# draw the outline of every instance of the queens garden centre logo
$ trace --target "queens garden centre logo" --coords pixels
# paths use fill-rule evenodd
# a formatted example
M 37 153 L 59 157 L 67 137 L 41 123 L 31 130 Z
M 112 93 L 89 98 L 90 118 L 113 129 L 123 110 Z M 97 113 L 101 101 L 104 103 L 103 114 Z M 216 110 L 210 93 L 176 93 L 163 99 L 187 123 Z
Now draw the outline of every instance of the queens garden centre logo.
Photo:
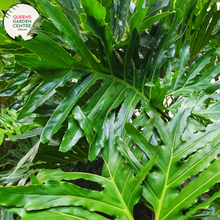
M 38 34 L 41 28 L 42 19 L 41 18 L 37 10 L 31 6 L 26 4 L 16 4 L 9 8 L 6 13 L 4 17 L 4 28 L 9 37 L 10 37 L 15 40 L 20 41 L 24 41 L 32 39 Z

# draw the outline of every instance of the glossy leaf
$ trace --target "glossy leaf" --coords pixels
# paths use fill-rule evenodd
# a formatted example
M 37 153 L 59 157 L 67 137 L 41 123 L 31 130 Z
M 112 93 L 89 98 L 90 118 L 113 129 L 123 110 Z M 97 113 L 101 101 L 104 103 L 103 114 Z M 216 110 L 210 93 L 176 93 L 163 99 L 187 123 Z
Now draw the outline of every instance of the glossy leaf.
M 71 150 L 65 153 L 59 151 L 59 147 L 47 144 L 42 144 L 40 145 L 37 153 L 33 161 L 34 164 L 35 162 L 34 168 L 54 168 L 80 161 L 88 158 L 88 149 L 89 151 L 88 144 L 82 139 L 81 138 L 74 146 Z M 39 162 L 43 162 L 44 163 L 39 163 Z
M 44 130 L 42 135 L 42 139 L 43 143 L 45 143 L 50 140 L 50 139 L 55 132 L 57 132 L 60 127 L 62 123 L 66 118 L 74 105 L 79 98 L 96 82 L 96 79 L 94 75 L 90 75 L 81 83 L 76 88 L 74 87 L 68 94 L 63 101 L 54 112 L 52 116 L 48 122 L 45 129 Z M 74 103 L 73 101 L 70 105 L 70 100 L 74 100 Z
M 199 99 L 197 104 L 193 110 L 193 115 L 194 115 L 200 118 L 207 120 L 213 119 L 214 120 L 219 120 L 220 112 L 220 101 L 217 101 L 212 104 L 211 104 L 206 107 L 204 105 L 205 98 L 206 99 L 210 97 L 207 94 Z
M 85 135 L 90 145 L 93 140 L 94 136 L 94 132 L 92 127 L 91 122 L 84 114 L 80 108 L 79 106 L 76 106 L 73 111 L 74 118 L 79 122 L 80 126 L 83 130 L 85 133 Z
M 204 125 L 200 123 L 194 119 L 192 118 L 188 118 L 186 128 L 182 136 L 183 141 L 184 140 L 187 140 L 193 136 L 196 132 L 205 130 L 205 129 Z
M 116 123 L 116 128 L 117 134 L 121 134 L 125 135 L 124 124 L 129 121 L 137 104 L 141 99 L 141 97 L 138 92 L 131 92 L 128 86 L 123 85 L 115 80 L 110 81 L 108 77 L 101 76 L 93 74 L 89 76 L 82 82 L 71 89 L 68 94 L 65 98 L 57 108 L 52 115 L 50 119 L 47 123 L 42 134 L 42 139 L 44 143 L 48 142 L 52 136 L 57 132 L 61 125 L 67 117 L 76 103 L 83 94 L 96 83 L 97 80 L 102 79 L 103 81 L 102 86 L 91 99 L 88 100 L 86 104 L 82 108 L 83 113 L 91 122 L 94 127 L 94 131 L 98 134 L 94 138 L 92 146 L 96 146 L 94 152 L 95 152 L 94 156 L 89 159 L 91 159 L 100 152 L 100 151 L 104 146 L 106 140 L 107 140 L 104 134 L 105 132 L 105 119 L 108 111 L 110 111 L 118 107 L 122 102 L 121 111 L 119 111 L 118 119 Z M 60 148 L 62 152 L 65 152 L 71 148 L 82 136 L 81 128 L 76 125 L 70 123 L 75 123 L 73 119 L 72 120 L 70 115 L 69 118 L 73 122 L 69 122 L 69 127 L 64 137 Z M 85 136 L 91 140 L 91 135 L 90 137 Z M 103 133 L 99 131 L 103 129 Z M 81 126 L 85 126 L 82 123 Z
M 62 145 L 61 143 L 60 150 L 62 152 L 66 152 L 72 148 L 78 141 L 83 135 L 83 131 L 82 130 L 78 124 L 75 120 L 73 116 L 74 115 L 70 115 L 68 119 L 68 129 L 63 138 Z
M 189 219 L 194 219 L 201 218 L 205 220 L 217 220 L 219 217 L 219 192 L 220 191 L 216 192 L 215 193 L 211 198 L 206 200 L 206 199 L 203 198 L 203 202 L 198 205 L 198 206 L 193 209 L 188 213 Z M 195 208 L 197 211 L 197 213 L 191 216 L 189 215 L 194 212 L 195 212 Z
M 133 207 L 143 195 L 147 206 L 156 216 L 156 220 L 190 218 L 194 213 L 206 210 L 217 199 L 216 195 L 198 205 L 194 202 L 219 180 L 219 120 L 219 105 L 218 82 L 211 84 L 213 78 L 216 82 L 219 76 L 218 25 L 219 14 L 216 1 L 180 0 L 149 1 L 113 0 L 24 0 L 21 2 L 33 5 L 43 17 L 41 32 L 31 41 L 18 42 L 9 38 L 3 30 L 3 22 L 0 23 L 0 50 L 3 69 L 0 81 L 8 86 L 0 92 L 0 96 L 15 96 L 20 100 L 12 105 L 20 110 L 19 119 L 23 118 L 31 113 L 37 114 L 34 122 L 43 127 L 43 131 L 36 129 L 15 138 L 23 138 L 41 134 L 41 143 L 23 158 L 18 149 L 12 149 L 20 160 L 19 167 L 29 159 L 34 163 L 32 169 L 61 167 L 64 169 L 71 164 L 89 158 L 90 161 L 104 159 L 102 176 L 84 173 L 65 173 L 58 170 L 43 170 L 38 174 L 39 181 L 32 176 L 31 183 L 19 188 L 0 188 L 1 195 L 0 200 L 3 208 L 19 214 L 24 219 L 40 218 L 107 219 L 99 214 L 100 211 L 117 219 L 133 219 Z M 10 120 L 3 112 L 2 126 L 9 130 L 15 125 L 18 135 L 19 129 L 17 119 Z M 81 188 L 74 183 L 90 180 L 98 185 L 99 190 Z M 5 137 L 0 129 L 0 141 Z M 139 185 L 142 181 L 144 189 L 143 193 Z M 191 182 L 186 186 L 185 181 L 190 178 Z M 19 189 L 21 194 L 13 193 Z M 122 156 L 117 152 L 116 147 L 121 152 Z M 8 195 L 2 192 L 9 190 Z M 214 42 L 209 42 L 212 37 Z
M 162 19 L 170 14 L 170 12 L 163 12 L 165 13 L 160 13 L 155 15 L 151 17 L 146 17 L 143 21 L 139 29 L 138 28 L 139 32 L 145 31 L 143 30 L 145 29 L 150 28 L 154 23 Z
M 146 14 L 148 9 L 147 7 L 143 8 L 144 2 L 143 0 L 139 0 L 137 3 L 136 9 L 137 8 L 136 12 L 132 17 L 130 21 L 130 34 L 132 35 L 134 29 L 138 30 L 139 31 L 140 26 Z M 141 28 L 144 29 L 146 28 Z M 141 30 L 140 32 L 142 32 Z
M 57 220 L 63 219 L 64 220 L 76 220 L 80 219 L 87 220 L 103 220 L 107 219 L 99 215 L 94 212 L 90 212 L 80 207 L 74 208 L 76 207 L 55 207 L 57 208 L 52 208 L 45 210 L 39 211 L 41 212 L 35 211 L 31 211 L 27 212 L 24 208 L 12 208 L 8 210 L 10 210 L 14 213 L 15 213 L 21 216 L 23 220 L 27 220 L 31 219 L 36 220 L 52 219 Z
M 66 17 L 62 12 L 60 8 L 52 5 L 49 1 L 38 0 L 37 3 L 39 7 L 39 8 L 43 8 L 46 10 L 43 10 L 44 14 L 50 19 L 52 20 L 54 24 L 59 30 L 61 34 L 61 36 L 63 40 L 68 42 L 70 45 L 85 62 L 93 67 L 93 66 L 95 62 L 92 57 L 88 49 L 85 45 L 83 41 L 78 35 Z
M 10 208 L 10 210 L 22 215 L 32 216 L 32 213 L 38 214 L 47 215 L 52 211 L 61 212 L 65 210 L 71 210 L 70 207 L 73 206 L 72 214 L 74 217 L 87 214 L 91 212 L 93 217 L 93 212 L 96 211 L 102 212 L 114 217 L 116 219 L 133 219 L 132 215 L 133 207 L 138 201 L 141 196 L 142 189 L 140 185 L 145 178 L 147 174 L 154 164 L 158 156 L 154 156 L 134 178 L 133 173 L 128 165 L 123 166 L 124 160 L 118 152 L 115 145 L 114 128 L 114 113 L 110 117 L 110 126 L 111 124 L 110 137 L 106 147 L 102 153 L 109 174 L 109 178 L 104 177 L 92 174 L 82 173 L 66 173 L 60 170 L 44 170 L 40 171 L 37 177 L 42 184 L 32 184 L 28 186 L 0 187 L 0 191 L 1 197 L 0 202 L 1 206 Z M 69 182 L 60 182 L 60 180 L 74 180 L 81 178 L 87 180 L 94 181 L 100 184 L 105 189 L 101 192 L 82 188 Z M 11 200 L 9 195 L 16 190 L 16 194 L 12 196 L 17 196 L 21 199 L 15 199 Z M 19 212 L 18 206 L 23 208 L 23 212 Z M 61 206 L 67 206 L 70 208 L 57 208 Z M 31 200 L 31 203 L 26 203 L 27 200 Z M 63 213 L 55 213 L 58 215 Z M 24 190 L 26 193 L 22 194 Z M 74 209 L 77 212 L 73 212 Z
M 191 50 L 193 52 L 191 56 L 191 57 L 195 57 L 200 50 L 206 45 L 211 37 L 212 32 L 220 17 L 220 12 L 216 10 L 216 4 L 213 4 L 210 10 L 207 13 L 207 8 L 208 8 L 211 2 L 212 1 L 207 1 L 203 6 L 203 7 L 200 13 L 195 20 L 194 24 L 195 26 L 195 31 L 196 32 L 192 33 Z
M 143 193 L 144 197 L 151 203 L 154 208 L 156 216 L 156 219 L 185 219 L 182 215 L 182 211 L 190 207 L 200 195 L 208 190 L 214 184 L 219 181 L 220 174 L 216 173 L 216 169 L 219 165 L 219 160 L 217 159 L 219 142 L 219 121 L 208 127 L 207 127 L 205 131 L 199 132 L 193 135 L 187 141 L 182 139 L 182 135 L 187 124 L 187 120 L 193 108 L 193 101 L 188 101 L 179 108 L 177 113 L 168 124 L 164 123 L 159 116 L 147 108 L 146 111 L 150 117 L 155 117 L 155 124 L 158 132 L 163 142 L 162 146 L 155 146 L 148 142 L 144 136 L 131 125 L 127 125 L 126 129 L 133 141 L 135 141 L 142 151 L 150 158 L 158 151 L 159 155 L 158 160 L 155 165 L 157 172 L 153 172 L 148 175 L 146 179 L 147 183 Z M 197 179 L 193 181 L 179 192 L 178 188 L 186 179 L 199 173 L 204 170 Z M 134 158 L 128 155 L 132 163 L 137 163 Z M 210 164 L 215 159 L 214 163 Z M 191 195 L 187 197 L 184 195 Z
M 43 129 L 42 127 L 38 127 L 36 128 L 35 128 L 24 133 L 19 135 L 15 135 L 8 138 L 6 139 L 8 140 L 23 139 L 24 139 L 35 136 L 40 135 L 42 133 Z
M 205 72 L 200 76 L 199 74 L 200 72 L 210 60 L 211 57 L 214 52 L 214 48 L 202 56 L 196 61 L 193 64 L 186 75 L 179 75 L 175 81 L 174 80 L 171 86 L 170 85 L 169 95 L 173 95 L 176 96 L 181 94 L 186 95 L 184 94 L 189 94 L 195 90 L 198 91 L 203 88 L 205 88 L 211 85 L 210 81 L 213 78 L 218 74 L 218 70 L 219 66 L 218 64 Z
M 148 76 L 149 82 L 154 83 L 155 83 L 159 75 L 158 71 L 161 66 L 163 65 L 167 58 L 168 49 L 169 49 L 172 44 L 178 39 L 182 36 L 180 35 L 175 35 L 174 33 L 176 29 L 179 25 L 180 20 L 181 22 L 182 16 L 182 12 L 179 10 L 178 9 L 175 15 L 175 18 L 171 27 L 168 33 L 163 36 L 160 43 L 151 58 L 152 59 L 149 68 L 150 69 L 145 71 L 148 73 Z M 152 88 L 149 88 L 149 97 L 153 96 L 152 95 Z M 149 71 L 149 73 L 148 72 L 146 71 Z

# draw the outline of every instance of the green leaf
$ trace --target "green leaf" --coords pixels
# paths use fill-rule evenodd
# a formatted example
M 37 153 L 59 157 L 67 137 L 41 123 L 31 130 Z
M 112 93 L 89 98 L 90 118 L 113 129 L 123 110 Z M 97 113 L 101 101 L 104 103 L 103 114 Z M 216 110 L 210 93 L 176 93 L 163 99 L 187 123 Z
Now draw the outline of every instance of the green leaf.
M 100 149 L 104 147 L 106 139 L 109 136 L 101 132 L 104 132 L 106 128 L 106 116 L 108 112 L 113 110 L 117 108 L 122 103 L 118 116 L 116 123 L 116 133 L 125 136 L 125 132 L 124 127 L 125 123 L 129 121 L 137 104 L 141 99 L 141 97 L 138 92 L 134 92 L 128 87 L 114 79 L 110 78 L 111 80 L 103 75 L 95 74 L 91 74 L 86 78 L 82 81 L 79 81 L 76 86 L 71 89 L 68 94 L 57 108 L 53 113 L 50 119 L 45 127 L 41 137 L 44 143 L 48 142 L 53 135 L 57 132 L 62 124 L 66 119 L 74 106 L 77 102 L 97 81 L 101 79 L 103 81 L 94 96 L 91 97 L 81 109 L 86 117 L 91 121 L 93 126 L 96 133 L 93 143 L 95 155 L 99 153 Z M 74 125 L 71 118 L 71 122 L 61 145 L 61 151 L 65 152 L 71 148 L 82 136 L 81 130 L 78 125 Z M 87 132 L 86 137 L 90 140 L 92 136 L 87 137 L 88 133 Z
M 62 219 L 63 220 L 76 220 L 80 219 L 87 220 L 105 220 L 107 219 L 99 215 L 94 212 L 90 212 L 85 209 L 82 207 L 73 207 L 69 206 L 71 207 L 61 207 L 51 208 L 46 210 L 38 211 L 27 211 L 23 208 L 11 208 L 7 209 L 12 211 L 12 212 L 17 214 L 21 216 L 23 220 L 29 220 L 27 219 L 38 220 L 51 219 L 58 220 Z
M 159 75 L 158 69 L 164 64 L 167 59 L 168 51 L 171 46 L 175 41 L 181 37 L 181 35 L 177 35 L 174 33 L 176 29 L 179 25 L 180 20 L 181 22 L 182 16 L 182 12 L 178 9 L 175 15 L 175 18 L 171 27 L 168 32 L 164 35 L 160 42 L 160 43 L 154 53 L 150 59 L 151 59 L 151 61 L 145 74 L 148 76 L 149 82 L 155 83 L 156 82 Z M 149 91 L 147 95 L 150 97 L 152 96 L 152 88 L 149 88 L 148 91 Z
M 4 140 L 4 137 L 5 131 L 4 131 L 0 129 L 0 144 L 2 144 Z
M 126 145 L 122 139 L 118 138 L 117 140 L 116 138 L 118 149 L 128 163 L 131 167 L 135 174 L 138 174 L 139 172 L 142 168 L 143 167 L 136 158 L 134 154 L 130 151 L 129 147 Z
M 204 92 L 207 94 L 212 94 L 213 93 L 220 88 L 220 80 L 216 81 L 218 82 L 215 82 L 208 87 L 206 88 Z
M 0 5 L 0 9 L 5 11 L 9 9 L 9 7 L 10 7 L 18 2 L 16 1 L 18 0 L 6 0 L 8 1 L 1 2 Z
M 118 42 L 126 38 L 129 32 L 128 27 L 129 20 L 131 15 L 129 8 L 130 4 L 130 1 L 128 0 L 118 0 L 113 2 L 109 10 L 110 10 L 111 14 L 111 25 L 113 26 L 112 31 L 115 41 Z
M 34 121 L 44 128 L 41 137 L 43 142 L 22 159 L 22 153 L 17 149 L 13 149 L 14 155 L 21 160 L 17 166 L 23 167 L 28 159 L 35 163 L 33 169 L 62 167 L 66 172 L 72 163 L 88 158 L 91 160 L 103 158 L 105 162 L 103 169 L 103 177 L 94 174 L 61 172 L 61 179 L 56 179 L 55 169 L 50 176 L 45 170 L 45 184 L 41 184 L 33 177 L 32 185 L 28 185 L 22 188 L 12 188 L 8 197 L 3 192 L 2 207 L 8 210 L 12 210 L 27 219 L 38 218 L 70 218 L 90 219 L 90 213 L 96 220 L 101 216 L 94 211 L 106 213 L 116 219 L 133 219 L 133 207 L 143 195 L 147 201 L 147 206 L 156 213 L 156 220 L 171 219 L 183 219 L 200 210 L 205 210 L 216 199 L 211 194 L 210 201 L 200 206 L 195 203 L 202 193 L 207 192 L 219 179 L 218 167 L 219 141 L 219 94 L 214 93 L 219 83 L 211 84 L 211 80 L 219 76 L 219 56 L 213 48 L 213 42 L 206 45 L 211 39 L 215 40 L 214 47 L 218 47 L 218 27 L 215 29 L 219 16 L 215 1 L 208 12 L 211 1 L 183 0 L 148 1 L 108 0 L 50 0 L 22 0 L 36 7 L 43 18 L 42 31 L 33 40 L 21 42 L 11 40 L 4 31 L 2 20 L 0 26 L 0 52 L 4 66 L 0 82 L 4 89 L 0 92 L 0 96 L 13 95 L 17 101 L 11 106 L 20 110 L 20 119 L 33 112 L 37 115 Z M 8 136 L 26 130 L 25 126 L 21 127 L 15 118 L 10 119 L 2 113 L 0 133 L 3 129 Z M 74 181 L 94 181 L 102 191 L 80 188 Z M 19 137 L 24 138 L 39 134 L 37 130 L 33 130 Z M 2 180 L 3 184 L 12 183 L 16 179 Z M 190 178 L 192 182 L 183 188 L 184 183 Z M 19 142 L 18 146 L 23 150 L 28 150 Z M 45 206 L 41 207 L 43 201 L 49 202 Z M 140 185 L 141 181 L 144 186 L 143 193 Z M 25 174 L 17 175 L 17 180 Z M 11 202 L 16 202 L 16 209 Z M 41 196 L 33 193 L 40 192 Z M 18 189 L 21 194 L 16 195 Z M 49 105 L 44 103 L 55 102 Z M 117 151 L 116 146 L 122 155 Z
M 37 184 L 42 184 L 36 177 L 33 173 L 30 175 L 31 181 L 31 183 L 32 185 Z
M 191 209 L 187 215 L 188 216 L 189 216 L 193 213 L 195 213 L 195 210 L 198 212 L 187 219 L 194 219 L 201 218 L 205 220 L 212 220 L 210 219 L 217 220 L 219 217 L 219 196 L 220 194 L 218 190 L 212 197 L 205 201 L 204 201 L 200 204 L 194 208 Z
M 108 170 L 110 177 L 108 178 L 92 174 L 76 172 L 78 173 L 67 173 L 60 170 L 43 170 L 39 172 L 37 177 L 40 182 L 45 182 L 45 184 L 34 184 L 27 186 L 0 187 L 0 202 L 1 206 L 11 208 L 9 209 L 21 215 L 25 214 L 18 213 L 17 207 L 23 208 L 26 210 L 25 215 L 30 216 L 33 212 L 37 214 L 42 212 L 42 214 L 59 209 L 60 206 L 73 206 L 77 213 L 72 213 L 73 216 L 77 216 L 77 214 L 84 214 L 96 211 L 105 213 L 117 219 L 133 219 L 133 206 L 137 203 L 141 196 L 142 189 L 140 186 L 147 174 L 154 164 L 157 158 L 155 155 L 141 170 L 135 177 L 129 166 L 124 164 L 124 160 L 118 152 L 115 145 L 114 122 L 115 114 L 110 115 L 110 124 L 112 129 L 110 130 L 109 139 L 106 148 L 103 150 L 102 155 Z M 64 182 L 59 180 L 75 180 L 81 178 L 85 180 L 94 181 L 101 185 L 105 190 L 99 191 L 82 188 L 69 182 Z M 15 190 L 17 194 L 13 194 L 13 202 L 10 197 Z M 25 203 L 28 199 L 32 203 Z M 17 195 L 20 199 L 16 199 Z
M 40 72 L 40 75 L 44 78 L 44 82 L 32 93 L 25 108 L 22 109 L 19 115 L 19 119 L 30 113 L 34 111 L 38 106 L 44 102 L 51 96 L 55 93 L 55 88 L 64 84 L 68 80 L 72 78 L 81 78 L 83 74 L 78 72 L 70 69 L 79 68 L 79 63 L 70 56 L 62 47 L 45 35 L 40 34 L 31 41 L 20 42 L 16 42 L 17 44 L 22 46 L 27 47 L 35 54 L 31 55 L 26 55 L 24 60 L 24 56 L 16 55 L 15 58 L 17 62 L 24 66 L 28 66 L 28 67 Z M 48 74 L 48 69 L 52 70 L 52 74 Z M 3 33 L 0 34 L 4 35 Z M 34 56 L 37 55 L 38 57 Z M 44 53 L 41 52 L 44 51 Z
M 38 35 L 41 29 L 42 23 L 42 18 L 40 17 L 38 17 L 33 24 L 29 32 L 28 31 L 28 35 L 32 36 L 33 38 L 34 34 Z
M 150 158 L 158 151 L 159 155 L 157 162 L 155 164 L 155 168 L 158 172 L 153 172 L 148 175 L 146 179 L 147 183 L 144 189 L 143 194 L 146 200 L 150 202 L 154 208 L 156 217 L 155 219 L 183 219 L 182 215 L 182 211 L 189 208 L 201 194 L 205 192 L 217 182 L 219 181 L 220 173 L 215 170 L 219 164 L 219 160 L 217 159 L 219 142 L 219 121 L 210 126 L 207 127 L 205 131 L 199 132 L 193 135 L 189 140 L 185 141 L 182 140 L 182 135 L 187 124 L 187 120 L 196 102 L 192 99 L 181 106 L 176 114 L 169 123 L 164 123 L 158 115 L 152 109 L 146 109 L 146 111 L 150 117 L 155 117 L 155 126 L 163 142 L 162 146 L 154 146 L 144 138 L 145 137 L 131 125 L 127 123 L 126 128 L 133 141 L 135 141 L 142 151 Z M 203 171 L 198 178 L 185 187 L 179 192 L 179 186 L 186 181 L 189 177 L 197 175 L 200 171 Z M 128 154 L 126 155 L 131 159 L 126 161 L 138 163 Z M 210 164 L 215 159 L 214 163 Z M 191 195 L 187 197 L 186 195 Z
M 10 175 L 11 176 L 15 173 L 16 173 L 17 170 L 27 161 L 28 161 L 32 162 L 34 158 L 37 153 L 38 149 L 40 145 L 40 141 L 38 141 L 28 152 L 25 156 L 21 158 L 21 159 L 18 163 L 14 170 L 13 171 Z
M 4 67 L 4 63 L 1 56 L 0 57 L 0 74 L 1 74 Z
M 103 122 L 101 129 L 101 131 L 97 131 L 96 136 L 95 134 L 94 140 L 91 145 L 90 148 L 89 153 L 89 157 L 90 161 L 92 161 L 97 157 L 101 150 L 105 145 L 107 140 L 108 140 L 109 136 L 109 132 L 110 128 L 109 123 L 109 115 L 107 114 Z
M 42 24 L 41 31 L 45 33 L 50 33 L 56 35 L 60 35 L 60 33 L 58 29 L 57 29 L 53 23 L 47 20 L 43 20 Z
M 13 215 L 13 213 L 9 211 L 2 209 L 1 210 L 1 218 L 5 220 L 14 220 Z
M 102 7 L 99 3 L 94 0 L 97 4 L 93 3 L 91 8 L 91 5 L 87 6 L 87 0 L 83 0 L 82 3 L 84 9 L 88 14 L 89 15 L 83 14 L 82 13 L 80 17 L 81 19 L 83 29 L 88 31 L 99 38 L 100 38 L 101 41 L 105 49 L 110 70 L 110 74 L 114 75 L 118 74 L 117 66 L 116 65 L 113 54 L 113 47 L 109 38 L 109 35 L 108 28 L 104 21 L 105 15 L 106 12 L 104 7 Z M 99 15 L 98 15 L 96 10 L 100 11 Z
M 183 134 L 182 137 L 183 140 L 187 140 L 193 136 L 193 134 L 199 131 L 205 130 L 205 129 L 204 125 L 200 123 L 194 119 L 192 118 L 188 118 L 187 125 L 186 124 L 186 129 Z
M 105 24 L 104 20 L 106 15 L 106 11 L 104 7 L 98 2 L 95 0 L 81 0 L 81 1 L 83 8 L 84 12 L 89 16 L 90 16 L 94 17 L 96 21 L 97 21 L 99 26 L 101 26 L 105 25 Z
M 146 140 L 144 136 L 130 124 L 127 123 L 125 127 L 127 132 L 138 145 L 143 152 L 147 155 L 148 155 L 149 158 L 153 158 L 152 157 L 157 154 L 157 148 Z
M 156 107 L 163 108 L 163 105 L 164 99 L 167 94 L 168 88 L 169 90 L 169 85 L 160 85 L 162 84 L 159 79 L 159 77 L 156 83 L 156 86 L 155 84 L 153 88 L 152 86 L 152 101 L 154 106 Z
M 81 139 L 74 145 L 71 150 L 65 153 L 59 151 L 59 146 L 53 146 L 46 144 L 41 144 L 35 157 L 33 161 L 33 163 L 35 163 L 34 167 L 37 168 L 46 168 L 50 169 L 58 167 L 69 164 L 89 158 L 88 157 L 88 155 L 89 147 L 85 140 Z M 42 164 L 38 164 L 39 162 L 43 162 Z
M 68 129 L 63 138 L 62 143 L 60 147 L 60 151 L 62 152 L 66 152 L 72 148 L 78 141 L 83 135 L 83 131 L 82 130 L 74 118 L 73 115 L 70 115 L 68 119 Z
M 196 18 L 194 24 L 195 31 L 192 33 L 191 40 L 191 57 L 194 58 L 204 47 L 209 41 L 212 37 L 212 32 L 220 17 L 220 13 L 217 9 L 217 5 L 213 3 L 210 10 L 207 10 L 211 2 L 212 1 L 208 1 L 203 5 L 202 9 L 199 14 Z
M 28 50 L 32 52 L 32 54 L 25 57 L 25 59 L 22 59 L 23 56 L 16 55 L 15 60 L 16 58 L 16 62 L 23 66 L 27 66 L 29 68 L 33 69 L 38 72 L 38 71 L 42 71 L 46 69 L 54 69 L 52 70 L 61 69 L 75 69 L 80 68 L 81 64 L 71 57 L 62 47 L 45 35 L 41 33 L 39 33 L 39 35 L 30 41 L 20 42 L 13 41 L 19 46 L 21 46 L 28 49 Z M 0 35 L 6 36 L 5 35 L 5 34 L 2 21 L 1 20 L 0 26 L 1 24 Z M 12 47 L 12 49 L 18 49 L 13 47 Z M 52 58 L 53 62 L 50 62 Z M 44 53 L 41 52 L 44 51 Z M 72 67 L 74 66 L 75 68 Z
M 0 11 L 0 18 L 3 18 L 4 15 L 1 9 Z
M 137 7 L 136 13 L 131 17 L 130 22 L 130 35 L 132 35 L 134 29 L 138 30 L 139 32 L 139 29 L 144 18 L 148 9 L 147 7 L 143 8 L 144 2 L 144 0 L 139 0 L 136 4 L 136 9 Z M 142 32 L 141 30 L 140 32 Z
M 178 75 L 177 78 L 173 80 L 172 85 L 174 90 L 176 88 L 176 84 L 178 84 L 177 82 L 181 80 L 183 77 L 184 79 L 185 68 L 186 70 L 187 63 L 190 57 L 190 40 L 188 39 L 184 42 L 183 46 L 180 51 L 180 55 L 178 64 L 176 70 L 177 73 L 178 71 Z
M 42 139 L 43 143 L 45 143 L 49 141 L 54 133 L 57 132 L 60 127 L 62 123 L 66 118 L 76 102 L 96 81 L 95 75 L 90 75 L 81 83 L 76 87 L 73 88 L 68 94 L 63 101 L 54 112 L 52 116 L 48 122 L 42 134 Z M 70 103 L 70 100 L 74 100 L 75 101 Z
M 72 9 L 71 4 L 65 1 L 61 1 L 61 3 L 58 1 L 56 1 L 57 5 L 59 5 L 59 6 L 67 15 L 71 17 L 78 22 L 80 22 L 80 18 L 78 8 L 77 8 L 74 6 L 74 9 Z M 74 2 L 77 4 L 80 4 L 76 2 L 78 1 L 76 1 Z M 74 3 L 72 4 L 74 5 Z
M 92 127 L 91 122 L 85 115 L 82 111 L 79 106 L 76 106 L 73 110 L 73 116 L 78 122 L 80 126 L 83 130 L 85 133 L 85 135 L 89 144 L 93 141 L 94 136 L 94 132 Z
M 210 59 L 213 54 L 215 50 L 211 48 L 206 54 L 202 56 L 196 61 L 193 64 L 186 75 L 184 76 L 178 76 L 178 78 L 174 81 L 170 87 L 168 96 L 169 95 L 174 95 L 175 97 L 181 94 L 186 95 L 191 93 L 196 90 L 197 91 L 198 91 L 211 85 L 211 79 L 215 77 L 218 73 L 219 64 L 210 68 L 200 76 L 201 75 L 198 75 L 203 68 L 209 63 Z
M 92 57 L 89 50 L 88 49 L 85 45 L 83 41 L 78 35 L 67 18 L 63 13 L 59 7 L 53 5 L 47 0 L 37 0 L 37 5 L 38 3 L 39 8 L 42 8 L 44 13 L 54 24 L 59 30 L 62 38 L 65 41 L 69 43 L 69 44 L 76 52 L 82 60 L 92 67 L 96 64 Z
M 35 128 L 24 133 L 19 135 L 15 135 L 8 138 L 6 140 L 10 141 L 11 140 L 20 139 L 24 139 L 35 136 L 40 135 L 42 133 L 43 129 L 42 127 L 39 127 Z
M 212 104 L 211 104 L 206 107 L 204 105 L 205 98 L 206 99 L 210 97 L 207 95 L 202 96 L 204 97 L 199 97 L 197 104 L 194 108 L 192 114 L 202 119 L 208 120 L 211 119 L 215 120 L 219 120 L 220 112 L 220 101 L 217 101 Z
M 148 16 L 152 13 L 155 13 L 160 9 L 167 6 L 169 3 L 169 1 L 168 0 L 165 0 L 161 1 L 154 1 L 154 4 L 152 5 L 150 5 L 150 7 L 147 13 L 147 17 Z
M 170 14 L 170 12 L 163 12 L 165 13 L 160 13 L 155 15 L 151 17 L 145 17 L 145 19 L 143 19 L 143 21 L 139 27 L 139 33 L 143 31 L 148 28 L 149 28 L 156 22 L 162 19 Z

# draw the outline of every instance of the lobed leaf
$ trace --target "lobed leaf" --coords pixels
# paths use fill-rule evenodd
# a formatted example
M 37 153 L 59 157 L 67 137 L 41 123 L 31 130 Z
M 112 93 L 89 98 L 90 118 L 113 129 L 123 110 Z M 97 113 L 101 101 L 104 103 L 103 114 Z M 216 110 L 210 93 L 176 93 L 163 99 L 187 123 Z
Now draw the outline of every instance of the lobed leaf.
M 93 174 L 83 173 L 69 173 L 58 170 L 44 170 L 40 171 L 37 177 L 38 179 L 36 185 L 36 179 L 31 185 L 27 186 L 0 187 L 0 192 L 1 196 L 0 203 L 2 207 L 8 208 L 12 211 L 22 216 L 30 217 L 34 213 L 38 216 L 42 211 L 42 215 L 48 215 L 48 213 L 52 213 L 56 216 L 62 216 L 64 211 L 65 214 L 70 214 L 75 217 L 79 215 L 85 216 L 85 214 L 93 216 L 94 210 L 95 211 L 102 212 L 114 217 L 116 219 L 134 219 L 132 214 L 134 205 L 137 203 L 141 196 L 142 189 L 140 186 L 147 174 L 154 164 L 157 158 L 155 155 L 141 170 L 135 177 L 129 166 L 124 164 L 124 160 L 118 152 L 115 145 L 114 122 L 115 115 L 113 113 L 110 117 L 110 124 L 112 129 L 108 132 L 110 137 L 107 144 L 102 153 L 103 158 L 107 167 L 110 176 L 107 178 Z M 96 191 L 79 187 L 67 181 L 68 180 L 75 180 L 81 178 L 85 180 L 94 181 L 101 185 L 105 189 L 102 191 Z M 13 200 L 11 196 L 9 196 L 13 194 Z M 96 213 L 94 216 L 98 216 Z

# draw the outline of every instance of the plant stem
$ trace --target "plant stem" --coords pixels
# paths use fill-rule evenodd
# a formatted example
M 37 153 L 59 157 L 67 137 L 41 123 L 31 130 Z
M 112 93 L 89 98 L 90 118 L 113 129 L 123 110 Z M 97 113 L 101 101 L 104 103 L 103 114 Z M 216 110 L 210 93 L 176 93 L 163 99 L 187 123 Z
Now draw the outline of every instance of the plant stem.
M 162 112 L 164 111 L 158 108 L 155 109 L 160 113 L 167 119 L 170 121 L 172 119 L 164 112 Z
M 31 150 L 32 146 L 29 140 L 27 139 L 25 139 Z
M 0 161 L 1 161 L 7 157 L 12 153 L 10 152 L 9 152 L 1 158 L 0 157 Z

